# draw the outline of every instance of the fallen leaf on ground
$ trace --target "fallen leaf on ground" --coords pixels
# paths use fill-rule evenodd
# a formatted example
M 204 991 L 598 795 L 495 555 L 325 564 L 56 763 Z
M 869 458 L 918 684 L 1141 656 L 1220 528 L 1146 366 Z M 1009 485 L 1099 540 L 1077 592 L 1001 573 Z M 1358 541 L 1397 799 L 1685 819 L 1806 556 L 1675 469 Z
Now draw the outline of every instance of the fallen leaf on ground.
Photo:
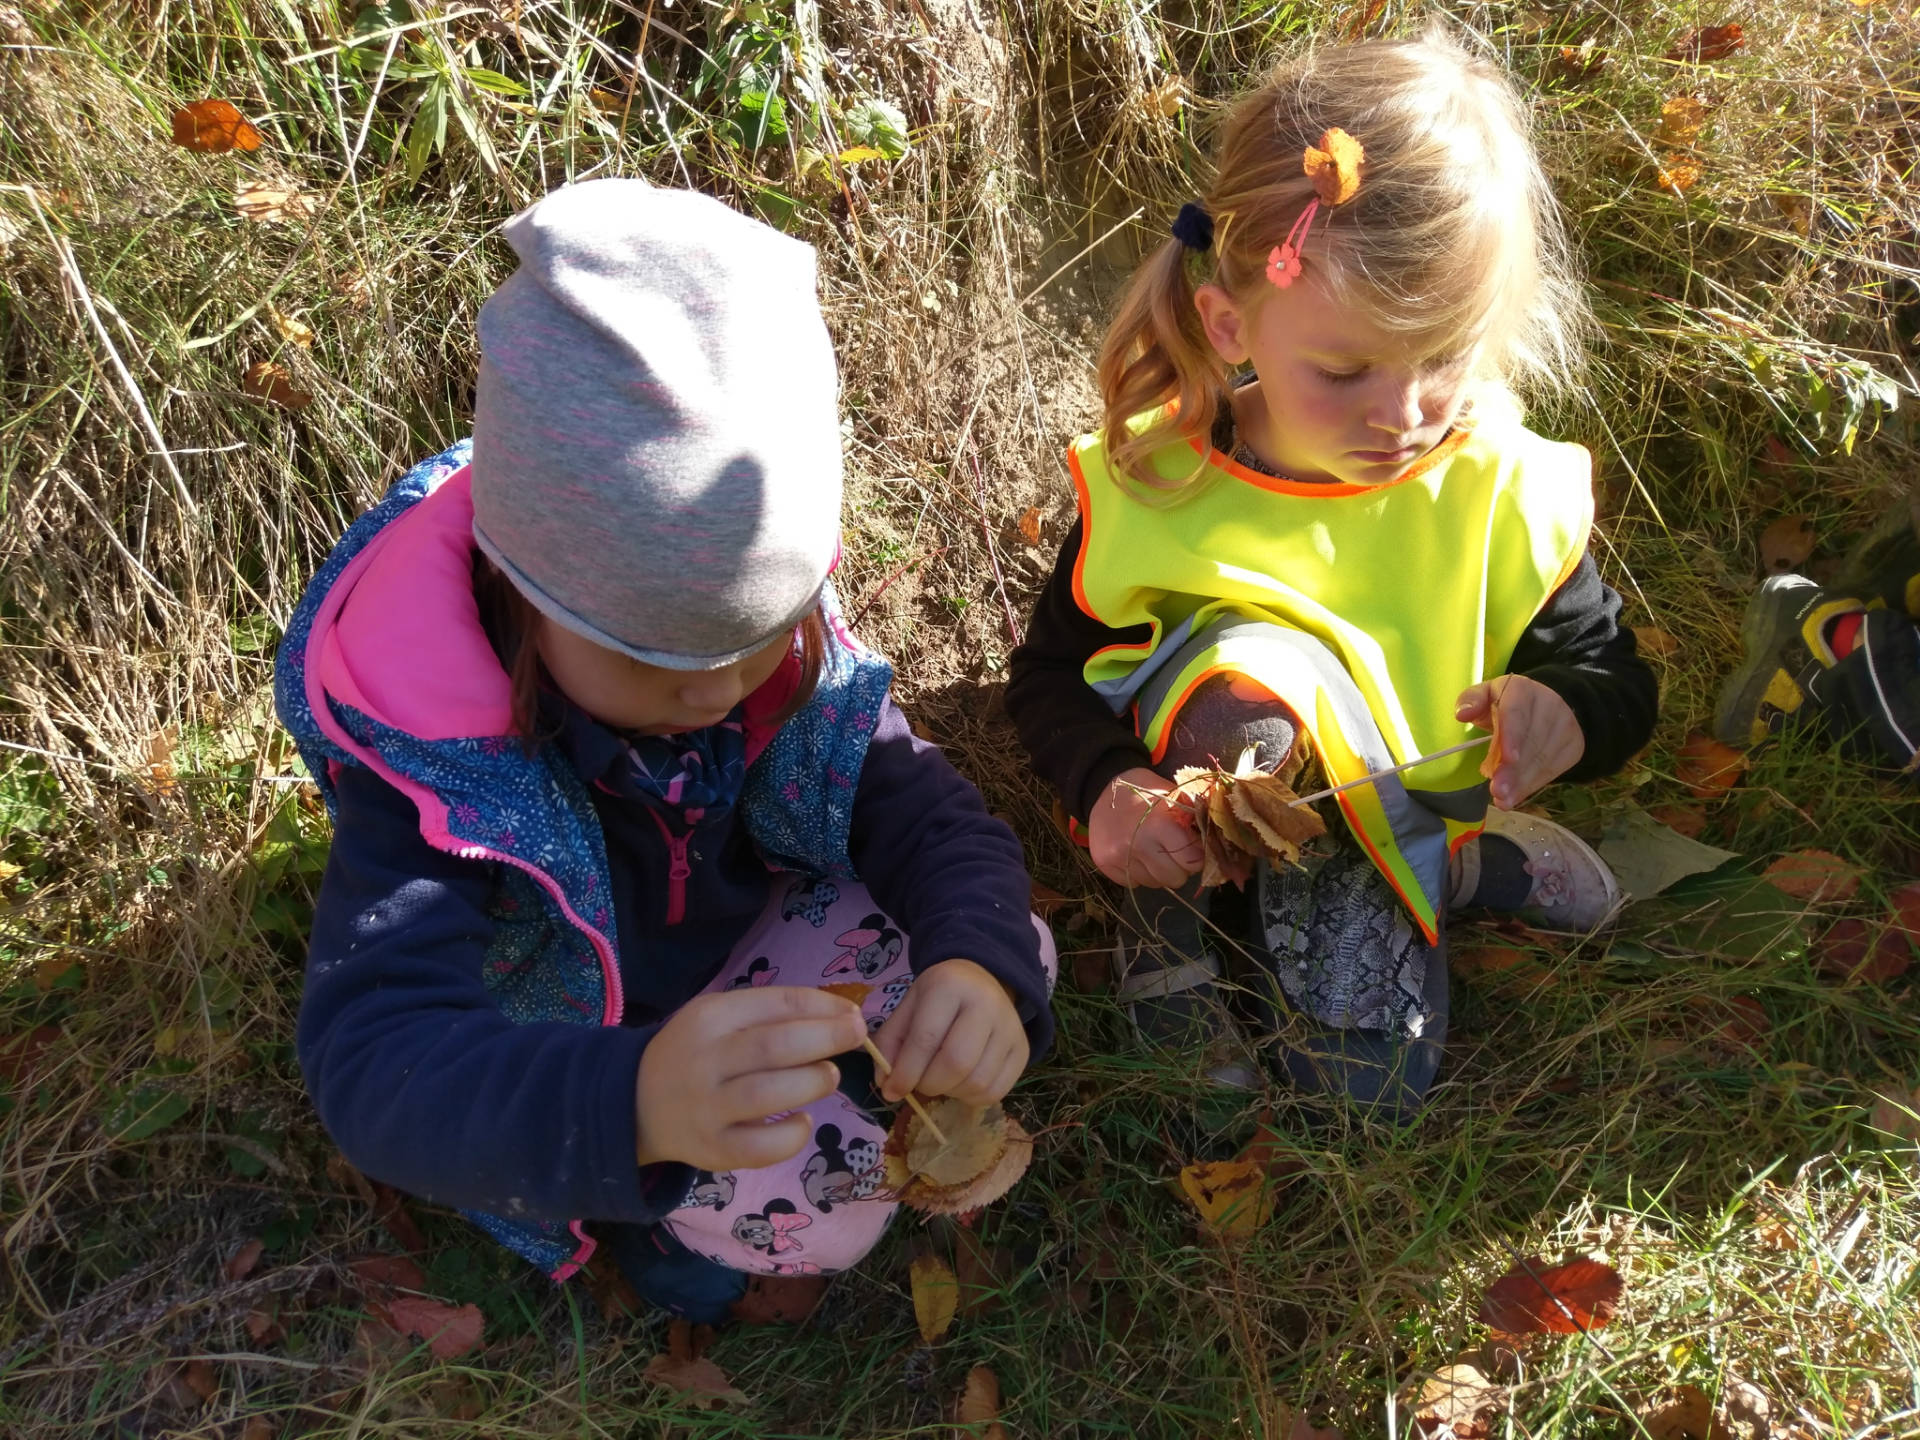
M 1611 823 L 1595 848 L 1630 899 L 1648 899 L 1660 894 L 1684 878 L 1715 869 L 1737 857 L 1731 852 L 1701 843 L 1660 822 L 1654 815 L 1635 808 L 1625 812 Z
M 924 1343 L 931 1346 L 944 1336 L 955 1318 L 959 1297 L 958 1283 L 952 1268 L 937 1255 L 923 1252 L 910 1263 L 910 1284 L 914 1311 L 918 1329 Z
M 297 190 L 258 181 L 246 181 L 236 185 L 233 202 L 235 211 L 245 222 L 275 224 L 291 219 L 305 219 L 313 214 L 314 206 L 311 199 Z
M 145 757 L 147 773 L 156 794 L 164 796 L 173 792 L 177 782 L 172 760 L 173 751 L 178 738 L 172 727 L 166 727 L 146 738 Z
M 1038 547 L 1041 543 L 1041 516 L 1038 507 L 1030 507 L 1019 518 L 1017 523 L 1019 532 L 1028 545 Z
M 1549 76 L 1568 84 L 1582 83 L 1600 74 L 1610 62 L 1609 51 L 1591 46 L 1591 42 L 1580 47 L 1561 46 L 1549 64 Z
M 1892 928 L 1905 937 L 1911 945 L 1920 946 L 1920 881 L 1900 886 L 1889 897 Z
M 310 348 L 314 342 L 315 332 L 303 322 L 287 315 L 274 306 L 267 305 L 267 315 L 273 327 L 283 340 L 303 348 Z
M 195 1359 L 188 1362 L 181 1375 L 186 1386 L 202 1403 L 211 1401 L 219 1390 L 218 1377 L 213 1365 L 207 1359 Z
M 1813 520 L 1804 514 L 1777 518 L 1765 527 L 1758 541 L 1763 569 L 1772 574 L 1793 572 L 1812 555 L 1817 540 Z
M 994 1372 L 986 1365 L 976 1365 L 970 1369 L 956 1407 L 955 1418 L 960 1426 L 977 1427 L 968 1433 L 986 1440 L 1007 1440 L 1007 1432 L 999 1422 L 1001 1403 L 1000 1385 Z
M 1614 1316 L 1624 1289 L 1624 1280 L 1612 1266 L 1584 1258 L 1553 1266 L 1535 1258 L 1521 1261 L 1490 1286 L 1480 1306 L 1479 1319 L 1493 1329 L 1510 1334 L 1572 1334 L 1602 1328 Z
M 1911 968 L 1913 947 L 1898 924 L 1875 926 L 1859 918 L 1849 917 L 1836 921 L 1819 941 L 1815 966 L 1823 976 L 1841 981 L 1881 984 L 1905 974 Z
M 1311 1171 L 1311 1165 L 1299 1152 L 1296 1143 L 1290 1142 L 1273 1129 L 1268 1119 L 1263 1116 L 1252 1135 L 1235 1159 L 1257 1166 L 1271 1186 L 1281 1185 Z
M 458 1358 L 481 1345 L 484 1332 L 484 1316 L 477 1305 L 469 1304 L 456 1307 L 421 1296 L 397 1296 L 389 1300 L 370 1303 L 370 1309 L 400 1333 L 427 1341 L 432 1354 L 443 1360 Z
M 256 1237 L 246 1242 L 229 1258 L 223 1267 L 223 1276 L 231 1284 L 245 1279 L 256 1267 L 264 1252 L 264 1241 Z
M 1680 36 L 1666 54 L 1668 60 L 1685 63 L 1711 62 L 1732 54 L 1744 47 L 1745 41 L 1742 28 L 1737 22 L 1724 25 L 1690 28 Z
M 254 1416 L 247 1419 L 239 1440 L 275 1440 L 278 1431 L 273 1422 L 262 1416 Z
M 1691 145 L 1700 135 L 1708 112 L 1705 104 L 1694 96 L 1680 95 L 1666 100 L 1662 106 L 1659 128 L 1659 138 L 1663 143 L 1673 146 Z
M 1688 1007 L 1699 1017 L 1704 1029 L 1702 1038 L 1708 1043 L 1729 1049 L 1751 1049 L 1771 1028 L 1770 1018 L 1761 1002 L 1753 996 L 1739 995 L 1728 997 L 1694 996 Z
M 731 1306 L 733 1317 L 747 1325 L 799 1324 L 810 1318 L 818 1307 L 829 1286 L 830 1277 L 823 1275 L 774 1276 L 756 1274 L 749 1278 L 745 1295 Z
M 256 1307 L 248 1311 L 242 1322 L 251 1341 L 257 1345 L 272 1344 L 283 1338 L 285 1333 L 278 1319 L 278 1299 L 272 1299 L 266 1307 Z
M 1049 920 L 1061 909 L 1074 903 L 1070 896 L 1037 882 L 1030 882 L 1030 907 L 1044 920 Z
M 1682 196 L 1698 184 L 1704 173 L 1700 164 L 1685 154 L 1678 152 L 1669 152 L 1662 156 L 1655 173 L 1655 181 L 1657 188 Z
M 242 378 L 242 391 L 248 395 L 296 412 L 304 409 L 312 403 L 313 395 L 294 386 L 290 372 L 276 362 L 258 361 L 249 366 Z
M 1632 631 L 1636 638 L 1638 650 L 1642 653 L 1661 658 L 1671 657 L 1680 650 L 1680 642 L 1673 635 L 1661 628 L 1652 626 L 1632 626 Z
M 1805 850 L 1781 856 L 1766 867 L 1762 875 L 1777 888 L 1795 898 L 1811 902 L 1849 900 L 1857 893 L 1861 879 L 1860 871 L 1848 862 L 1825 850 Z
M 1770 192 L 1768 197 L 1776 211 L 1785 219 L 1796 234 L 1804 237 L 1810 234 L 1813 220 L 1813 206 L 1810 197 L 1802 194 L 1786 192 Z
M 410 1254 L 416 1256 L 425 1254 L 427 1247 L 426 1238 L 414 1219 L 403 1195 L 392 1187 L 372 1181 L 373 1207 L 376 1217 L 394 1240 Z
M 1732 1440 L 1730 1432 L 1718 1421 L 1709 1398 L 1699 1386 L 1684 1385 L 1677 1388 L 1667 1401 L 1642 1413 L 1638 1418 L 1650 1440 Z
M 650 1358 L 643 1372 L 645 1378 L 681 1394 L 694 1409 L 714 1409 L 730 1404 L 743 1406 L 749 1403 L 746 1395 L 734 1387 L 730 1379 L 717 1363 L 704 1357 L 686 1358 L 669 1354 L 657 1354 Z
M 1700 730 L 1690 735 L 1678 752 L 1677 777 L 1697 798 L 1712 799 L 1722 796 L 1736 784 L 1746 765 L 1746 756 Z
M 1920 1087 L 1916 1087 L 1913 1091 L 1905 1094 L 1897 1092 L 1876 1092 L 1870 1118 L 1871 1127 L 1882 1133 L 1910 1143 L 1920 1142 Z
M 976 1209 L 1001 1197 L 1025 1172 L 1032 1159 L 1033 1143 L 1023 1128 L 998 1105 L 971 1108 L 949 1097 L 937 1097 L 926 1105 L 947 1142 L 941 1143 L 910 1106 L 900 1107 L 882 1152 L 887 1184 L 901 1204 L 927 1213 L 956 1214 Z
M 1697 839 L 1705 829 L 1708 817 L 1702 808 L 1676 804 L 1667 804 L 1653 807 L 1646 812 L 1651 819 L 1688 839 Z
M 1304 1412 L 1299 1412 L 1283 1404 L 1276 1407 L 1272 1423 L 1266 1432 L 1279 1440 L 1345 1440 L 1343 1432 L 1335 1426 L 1320 1427 L 1313 1424 Z
M 1500 945 L 1463 946 L 1449 956 L 1448 964 L 1451 972 L 1496 995 L 1525 997 L 1557 986 L 1557 977 L 1533 955 L 1512 947 Z
M 261 134 L 232 103 L 223 99 L 211 98 L 193 102 L 174 111 L 171 117 L 172 137 L 174 143 L 196 153 L 219 154 L 233 150 L 254 151 L 262 144 Z
M 31 1030 L 0 1038 L 0 1081 L 10 1090 L 19 1086 L 23 1080 L 30 1079 L 41 1056 L 61 1033 L 56 1026 L 46 1025 Z
M 1460 1440 L 1480 1440 L 1491 1433 L 1492 1425 L 1505 1401 L 1505 1389 L 1490 1380 L 1472 1364 L 1458 1363 L 1441 1368 L 1422 1385 L 1415 1406 L 1415 1422 L 1422 1434 L 1456 1437 Z
M 1111 950 L 1103 948 L 1076 951 L 1071 957 L 1070 968 L 1075 989 L 1084 994 L 1102 994 L 1111 989 L 1113 983 Z
M 1179 1183 L 1210 1235 L 1223 1242 L 1239 1242 L 1251 1236 L 1270 1217 L 1273 1206 L 1272 1188 L 1260 1166 L 1247 1160 L 1191 1163 L 1179 1172 Z
M 427 1287 L 427 1280 L 424 1272 L 416 1261 L 406 1256 L 375 1254 L 348 1260 L 348 1268 L 365 1292 L 375 1299 L 382 1299 L 396 1290 L 424 1291 Z

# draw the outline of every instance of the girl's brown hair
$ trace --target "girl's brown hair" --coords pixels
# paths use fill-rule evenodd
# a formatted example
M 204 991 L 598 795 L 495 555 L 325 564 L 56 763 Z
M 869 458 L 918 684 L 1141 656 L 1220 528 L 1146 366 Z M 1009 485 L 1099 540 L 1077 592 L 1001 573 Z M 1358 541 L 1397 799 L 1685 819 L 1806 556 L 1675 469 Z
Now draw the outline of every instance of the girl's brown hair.
M 1230 369 L 1207 340 L 1194 305 L 1195 274 L 1251 304 L 1263 293 L 1267 258 L 1315 194 L 1302 158 L 1328 128 L 1344 128 L 1366 149 L 1359 194 L 1346 205 L 1320 208 L 1305 248 L 1307 266 L 1322 269 L 1337 301 L 1430 353 L 1474 339 L 1482 346 L 1477 377 L 1547 394 L 1568 387 L 1579 364 L 1587 313 L 1554 197 L 1530 141 L 1526 106 L 1495 65 L 1468 52 L 1446 27 L 1437 24 L 1416 40 L 1378 41 L 1316 50 L 1279 66 L 1263 86 L 1234 107 L 1224 123 L 1213 182 L 1200 199 L 1215 223 L 1213 248 L 1203 255 L 1169 239 L 1145 260 L 1123 296 L 1098 360 L 1104 440 L 1119 471 L 1156 490 L 1180 489 L 1144 463 L 1175 434 L 1209 434 Z M 1178 407 L 1129 428 L 1127 422 L 1170 403 Z
M 474 592 L 482 623 L 495 652 L 509 677 L 512 732 L 521 737 L 529 754 L 554 736 L 539 729 L 539 695 L 547 680 L 534 638 L 539 611 L 484 554 L 476 550 L 474 561 Z M 806 706 L 816 689 L 828 652 L 825 616 L 817 605 L 797 626 L 797 642 L 801 665 L 799 682 L 790 700 L 770 721 L 776 726 L 785 723 Z

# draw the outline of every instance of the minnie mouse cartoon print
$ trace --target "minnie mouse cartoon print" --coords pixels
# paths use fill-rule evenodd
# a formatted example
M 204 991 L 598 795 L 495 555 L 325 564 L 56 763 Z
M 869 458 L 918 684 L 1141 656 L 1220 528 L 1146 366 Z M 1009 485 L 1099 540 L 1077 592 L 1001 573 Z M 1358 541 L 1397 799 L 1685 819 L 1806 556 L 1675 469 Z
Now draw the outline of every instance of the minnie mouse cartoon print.
M 754 959 L 743 974 L 733 977 L 727 984 L 727 990 L 763 987 L 773 983 L 778 977 L 779 967 L 772 965 L 768 957 L 761 956 Z
M 837 886 L 825 879 L 811 879 L 803 877 L 793 882 L 782 902 L 781 916 L 784 921 L 802 917 L 816 928 L 824 924 L 829 907 L 839 899 L 840 892 Z
M 886 915 L 875 912 L 867 915 L 856 928 L 835 937 L 835 944 L 844 947 L 822 972 L 823 978 L 855 971 L 864 979 L 871 979 L 888 967 L 904 950 L 904 938 L 900 931 L 889 926 Z
M 741 1215 L 735 1219 L 730 1232 L 733 1240 L 777 1260 L 772 1270 L 778 1274 L 818 1273 L 818 1267 L 808 1262 L 776 1257 L 797 1256 L 805 1247 L 791 1233 L 812 1226 L 812 1217 L 799 1213 L 790 1200 L 779 1198 L 767 1202 L 764 1212 Z
M 815 1135 L 816 1151 L 807 1160 L 801 1172 L 803 1193 L 810 1204 L 822 1214 L 831 1214 L 835 1205 L 867 1198 L 879 1187 L 881 1148 L 877 1141 L 857 1135 L 843 1143 L 842 1132 L 836 1124 L 820 1126 Z

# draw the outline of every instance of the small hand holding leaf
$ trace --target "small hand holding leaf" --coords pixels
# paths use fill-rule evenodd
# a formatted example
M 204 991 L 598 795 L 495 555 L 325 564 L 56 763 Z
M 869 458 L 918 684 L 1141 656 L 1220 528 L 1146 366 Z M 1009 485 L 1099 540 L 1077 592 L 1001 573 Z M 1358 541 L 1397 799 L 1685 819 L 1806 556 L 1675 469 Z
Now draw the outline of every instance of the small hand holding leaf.
M 1489 780 L 1492 803 L 1502 809 L 1512 809 L 1578 762 L 1585 750 L 1584 735 L 1570 706 L 1552 689 L 1523 675 L 1505 675 L 1466 689 L 1456 703 L 1456 720 L 1492 730 L 1493 738 L 1480 770 Z

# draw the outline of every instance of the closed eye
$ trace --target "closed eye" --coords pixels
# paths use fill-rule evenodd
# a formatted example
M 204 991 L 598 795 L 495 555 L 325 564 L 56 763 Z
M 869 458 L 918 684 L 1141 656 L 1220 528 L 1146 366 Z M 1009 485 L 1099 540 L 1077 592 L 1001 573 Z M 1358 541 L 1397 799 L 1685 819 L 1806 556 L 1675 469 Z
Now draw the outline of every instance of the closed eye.
M 1327 383 L 1336 385 L 1349 383 L 1358 379 L 1367 373 L 1367 367 L 1361 367 L 1348 371 L 1332 371 L 1316 366 L 1316 374 Z

